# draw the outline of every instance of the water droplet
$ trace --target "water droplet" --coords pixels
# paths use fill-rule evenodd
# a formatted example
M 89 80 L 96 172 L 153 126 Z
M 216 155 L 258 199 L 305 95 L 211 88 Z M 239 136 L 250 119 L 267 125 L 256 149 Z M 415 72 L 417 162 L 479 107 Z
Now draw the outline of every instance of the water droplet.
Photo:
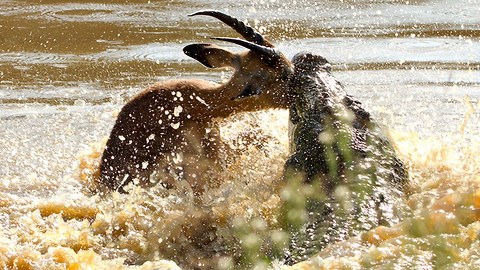
M 174 108 L 174 112 L 173 113 L 175 117 L 178 117 L 183 110 L 183 107 L 182 106 L 178 106 Z

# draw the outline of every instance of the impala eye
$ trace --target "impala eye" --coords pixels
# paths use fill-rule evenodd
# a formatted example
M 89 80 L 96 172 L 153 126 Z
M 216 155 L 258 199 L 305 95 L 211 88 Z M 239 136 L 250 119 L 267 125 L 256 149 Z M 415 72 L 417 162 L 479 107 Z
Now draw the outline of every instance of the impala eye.
M 262 91 L 261 87 L 256 87 L 249 85 L 247 85 L 241 93 L 236 97 L 232 98 L 232 100 L 243 98 L 251 96 L 261 95 Z

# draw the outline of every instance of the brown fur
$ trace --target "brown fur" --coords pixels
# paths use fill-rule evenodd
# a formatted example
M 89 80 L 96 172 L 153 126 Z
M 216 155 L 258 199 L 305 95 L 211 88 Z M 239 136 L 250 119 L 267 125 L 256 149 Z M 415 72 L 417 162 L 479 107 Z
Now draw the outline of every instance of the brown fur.
M 218 132 L 212 125 L 212 120 L 217 117 L 224 118 L 238 112 L 252 111 L 270 108 L 287 108 L 289 103 L 286 93 L 286 83 L 292 70 L 290 62 L 286 58 L 273 66 L 263 60 L 261 55 L 251 51 L 237 54 L 210 44 L 195 44 L 186 47 L 184 51 L 208 67 L 229 67 L 235 70 L 231 79 L 223 85 L 201 80 L 171 80 L 155 84 L 137 95 L 123 107 L 112 130 L 101 160 L 100 173 L 100 183 L 109 189 L 122 191 L 125 185 L 136 180 L 142 185 L 149 185 L 152 172 L 159 172 L 158 178 L 168 186 L 175 185 L 175 180 L 186 180 L 195 192 L 202 192 L 205 183 L 201 181 L 201 174 L 213 166 L 217 166 L 219 153 L 222 148 Z M 238 95 L 255 96 L 236 99 Z

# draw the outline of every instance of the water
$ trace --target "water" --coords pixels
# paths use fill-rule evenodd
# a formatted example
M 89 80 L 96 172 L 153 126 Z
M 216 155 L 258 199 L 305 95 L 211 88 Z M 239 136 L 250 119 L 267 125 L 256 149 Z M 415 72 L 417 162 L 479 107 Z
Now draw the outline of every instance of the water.
M 314 51 L 323 55 L 332 62 L 336 76 L 391 133 L 402 157 L 410 168 L 413 185 L 408 201 L 415 213 L 413 220 L 406 221 L 386 233 L 380 227 L 363 238 L 336 245 L 320 254 L 323 259 L 306 262 L 313 265 L 382 268 L 394 263 L 407 269 L 413 265 L 430 269 L 440 266 L 476 268 L 480 259 L 474 248 L 479 245 L 477 213 L 480 164 L 478 160 L 480 81 L 480 2 L 472 0 L 378 1 L 250 1 L 101 1 L 89 2 L 0 0 L 0 225 L 0 269 L 59 269 L 91 266 L 95 268 L 135 268 L 121 265 L 135 264 L 145 270 L 173 263 L 159 259 L 172 259 L 187 268 L 200 264 L 209 267 L 208 254 L 185 236 L 197 234 L 193 220 L 204 220 L 222 229 L 220 235 L 228 239 L 236 216 L 243 216 L 255 220 L 260 217 L 271 227 L 276 227 L 273 211 L 278 204 L 277 186 L 283 162 L 287 156 L 286 111 L 273 111 L 237 116 L 222 122 L 224 139 L 235 145 L 235 138 L 241 133 L 258 133 L 266 140 L 258 146 L 240 149 L 241 154 L 222 175 L 225 183 L 197 199 L 164 190 L 134 190 L 130 195 L 98 196 L 88 192 L 102 146 L 122 105 L 133 95 L 154 82 L 170 78 L 198 78 L 219 81 L 228 77 L 228 72 L 206 69 L 181 53 L 185 45 L 197 42 L 212 42 L 210 36 L 236 36 L 235 32 L 209 18 L 185 16 L 201 9 L 218 9 L 243 19 L 259 29 L 289 57 L 299 51 Z M 423 220 L 451 220 L 451 228 L 416 230 L 407 226 Z M 449 249 L 435 250 L 443 242 Z M 219 262 L 228 266 L 230 260 L 226 257 Z M 234 51 L 240 48 L 223 44 Z

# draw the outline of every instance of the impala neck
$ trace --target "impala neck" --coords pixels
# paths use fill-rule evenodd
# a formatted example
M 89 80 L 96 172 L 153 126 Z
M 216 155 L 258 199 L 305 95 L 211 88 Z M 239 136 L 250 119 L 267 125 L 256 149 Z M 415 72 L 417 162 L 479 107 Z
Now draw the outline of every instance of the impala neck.
M 229 82 L 211 89 L 211 91 L 207 91 L 202 99 L 209 105 L 208 108 L 210 114 L 215 117 L 227 117 L 235 113 L 242 112 L 256 111 L 264 109 L 285 107 L 278 104 L 273 100 L 273 96 L 256 96 L 236 99 L 243 89 L 242 87 Z

